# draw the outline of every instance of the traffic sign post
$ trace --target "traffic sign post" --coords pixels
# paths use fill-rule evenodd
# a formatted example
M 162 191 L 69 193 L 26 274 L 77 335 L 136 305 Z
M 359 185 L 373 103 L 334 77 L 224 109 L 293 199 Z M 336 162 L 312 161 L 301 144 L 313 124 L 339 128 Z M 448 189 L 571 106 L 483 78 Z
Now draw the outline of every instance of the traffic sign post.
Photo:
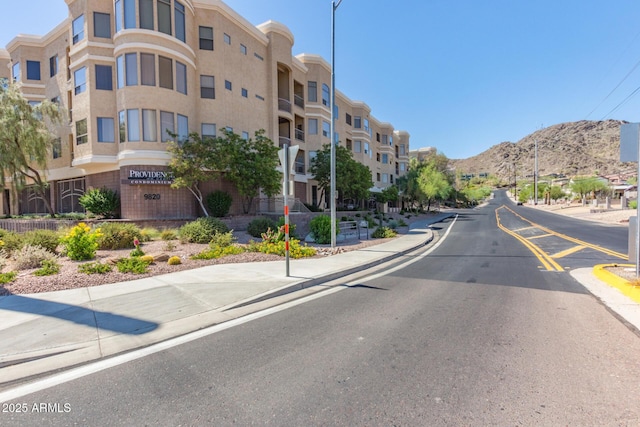
M 638 171 L 636 187 L 636 201 L 637 205 L 636 209 L 635 230 L 630 226 L 630 232 L 635 231 L 635 243 L 634 259 L 629 261 L 636 263 L 636 277 L 640 277 L 640 263 L 639 259 L 640 251 L 640 224 L 638 220 L 640 216 L 640 194 L 639 188 L 640 184 L 640 159 L 640 123 L 627 123 L 621 125 L 620 132 L 620 161 L 625 162 L 637 162 Z M 630 255 L 633 251 L 629 250 Z
M 286 142 L 282 148 L 278 153 L 283 172 L 283 193 L 284 215 L 285 222 L 284 226 L 285 230 L 285 263 L 286 277 L 290 277 L 290 239 L 289 226 L 290 222 L 289 215 L 288 197 L 290 193 L 290 188 L 289 178 L 293 173 L 293 162 L 291 162 L 291 158 L 295 159 L 299 148 L 298 146 L 290 147 Z

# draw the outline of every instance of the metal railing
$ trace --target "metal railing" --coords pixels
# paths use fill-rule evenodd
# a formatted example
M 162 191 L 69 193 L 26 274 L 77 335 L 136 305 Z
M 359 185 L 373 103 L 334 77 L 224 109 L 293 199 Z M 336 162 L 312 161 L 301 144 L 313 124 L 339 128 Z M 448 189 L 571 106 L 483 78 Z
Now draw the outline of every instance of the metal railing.
M 290 113 L 292 112 L 291 102 L 287 99 L 279 98 L 278 101 L 278 107 L 280 111 L 284 111 Z

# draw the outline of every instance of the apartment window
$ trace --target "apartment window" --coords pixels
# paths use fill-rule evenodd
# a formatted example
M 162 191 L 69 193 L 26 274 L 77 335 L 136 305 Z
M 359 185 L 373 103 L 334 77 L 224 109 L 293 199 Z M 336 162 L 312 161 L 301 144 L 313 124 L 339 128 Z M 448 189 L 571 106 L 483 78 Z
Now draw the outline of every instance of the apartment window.
M 176 89 L 177 91 L 186 95 L 187 93 L 187 74 L 186 65 L 176 61 Z
M 58 71 L 58 56 L 54 54 L 49 60 L 50 73 L 50 77 L 52 77 L 56 75 Z
M 41 80 L 40 65 L 40 61 L 35 61 L 27 60 L 26 62 L 27 74 L 27 80 Z
M 243 97 L 248 98 L 248 90 L 244 88 L 242 88 L 241 91 Z
M 309 154 L 309 164 L 312 165 L 317 156 L 317 151 L 310 151 Z
M 406 168 L 406 164 L 404 163 L 400 163 L 400 171 L 404 172 Z
M 125 111 L 123 110 L 118 113 L 118 117 L 119 141 L 120 143 L 124 143 L 126 140 L 126 124 Z
M 96 83 L 96 89 L 101 90 L 109 90 L 109 91 L 113 90 L 112 81 L 112 67 L 103 65 L 95 65 Z
M 380 160 L 380 153 L 377 153 L 376 157 L 376 161 L 379 162 L 380 162 L 381 158 Z
M 201 133 L 203 138 L 206 137 L 216 138 L 216 124 L 204 123 L 201 126 Z
M 141 53 L 140 56 L 141 80 L 141 85 L 152 86 L 156 86 L 155 60 L 155 54 Z
M 140 141 L 140 129 L 139 114 L 138 109 L 127 109 L 127 139 L 129 142 Z
M 388 142 L 388 135 L 384 134 L 382 136 L 382 145 L 391 145 Z
M 345 120 L 345 121 L 347 125 L 352 125 L 352 116 L 350 114 L 346 113 Z
M 404 156 L 405 154 L 406 156 L 405 146 L 406 145 L 402 144 L 400 146 L 400 155 Z
M 355 116 L 354 119 L 354 128 L 360 129 L 362 127 L 361 124 L 361 117 L 359 116 Z
M 382 176 L 382 183 L 388 183 L 388 175 L 387 173 L 383 173 Z
M 258 53 L 254 53 L 254 56 L 258 59 L 262 61 L 264 61 L 264 58 L 260 55 Z
M 111 38 L 111 31 L 110 14 L 104 13 L 94 12 L 94 36 L 100 38 Z
M 370 133 L 369 121 L 366 117 L 364 120 L 364 129 L 365 131 Z
M 116 58 L 116 62 L 117 84 L 117 88 L 121 88 L 124 87 L 124 79 L 125 75 L 124 70 L 124 57 L 121 55 Z
M 154 21 L 153 0 L 139 0 L 139 14 L 140 28 L 143 29 L 154 30 Z
M 76 122 L 76 145 L 80 145 L 88 142 L 88 140 L 87 119 L 83 119 Z
M 249 140 L 249 133 L 245 131 L 243 131 L 242 134 L 242 139 L 246 141 Z
M 158 27 L 158 31 L 171 35 L 172 34 L 171 21 L 171 0 L 157 0 Z
M 177 114 L 177 134 L 179 142 L 182 142 L 188 139 L 189 128 L 188 123 L 188 117 L 183 115 Z
M 308 119 L 308 130 L 309 134 L 316 135 L 318 134 L 318 120 L 316 119 Z
M 200 75 L 201 98 L 215 99 L 214 76 Z
M 362 142 L 358 140 L 357 140 L 355 141 L 354 142 L 354 150 L 352 150 L 356 153 L 360 153 L 362 150 Z
M 175 0 L 175 8 L 174 6 L 175 14 L 175 27 L 176 37 L 183 42 L 186 42 L 185 19 L 185 6 L 179 2 Z
M 317 82 L 313 81 L 308 81 L 308 86 L 307 84 L 308 90 L 308 101 L 311 102 L 317 102 Z
M 72 26 L 73 38 L 73 44 L 76 44 L 81 41 L 84 37 L 84 15 L 80 15 L 80 16 L 73 20 Z
M 388 154 L 382 154 L 382 163 L 386 165 L 387 164 L 389 164 L 389 161 Z
M 392 146 L 393 144 L 393 136 L 389 136 L 389 145 Z
M 224 34 L 224 42 L 229 45 L 231 45 L 231 36 L 225 33 Z
M 214 51 L 213 31 L 213 27 L 209 27 L 199 26 L 199 48 L 202 50 L 207 50 Z
M 138 85 L 138 74 L 137 57 L 137 53 L 126 53 L 125 56 L 126 80 L 126 86 L 133 86 Z
M 245 55 L 247 55 L 247 47 L 245 45 L 241 44 L 240 45 L 240 52 Z
M 172 141 L 174 138 L 170 135 L 175 132 L 174 121 L 174 113 L 170 112 L 160 111 L 161 133 L 161 141 L 164 142 Z
M 56 159 L 62 157 L 62 149 L 61 138 L 58 138 L 53 141 L 52 148 L 52 155 L 53 159 Z
M 21 77 L 21 75 L 20 62 L 16 62 L 12 67 L 12 72 L 13 80 L 16 81 L 20 81 Z
M 330 105 L 330 101 L 329 86 L 325 84 L 322 84 L 322 103 L 323 105 L 328 106 Z
M 353 149 L 353 145 L 351 140 L 350 139 L 346 139 L 346 148 L 350 151 L 354 150 Z
M 380 142 L 381 138 L 380 133 L 376 133 L 376 141 L 379 142 Z
M 156 110 L 144 109 L 142 111 L 143 139 L 144 141 L 153 142 L 157 141 L 157 117 Z
M 370 143 L 366 142 L 364 144 L 364 154 L 369 154 L 369 157 L 372 158 L 372 152 L 370 151 L 369 144 Z
M 226 80 L 225 81 L 225 89 L 230 90 L 231 92 L 232 88 L 232 83 L 230 81 Z
M 115 29 L 116 33 L 120 32 L 122 29 L 123 12 L 122 7 L 122 0 L 116 0 L 115 5 Z
M 85 91 L 86 89 L 86 67 L 82 67 L 74 72 L 74 79 L 75 95 L 77 95 Z
M 98 142 L 107 142 L 111 143 L 115 142 L 114 125 L 114 118 L 97 117 Z
M 323 121 L 322 126 L 322 135 L 325 137 L 329 138 L 330 136 L 330 123 L 326 121 Z
M 376 173 L 376 181 L 379 182 L 380 182 L 381 178 L 381 177 L 380 173 Z
M 136 11 L 135 0 L 124 0 L 124 29 L 136 28 Z
M 173 76 L 172 59 L 161 56 L 159 56 L 159 86 L 163 88 L 173 89 Z

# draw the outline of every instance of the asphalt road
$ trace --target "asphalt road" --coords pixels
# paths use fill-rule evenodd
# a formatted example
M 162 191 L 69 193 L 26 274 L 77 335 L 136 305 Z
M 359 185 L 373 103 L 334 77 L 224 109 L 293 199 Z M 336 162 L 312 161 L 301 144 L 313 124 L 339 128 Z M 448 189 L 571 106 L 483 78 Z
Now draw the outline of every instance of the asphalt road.
M 35 393 L 13 402 L 0 415 L 1 425 L 311 425 L 423 426 L 534 425 L 640 425 L 640 337 L 617 319 L 565 271 L 549 271 L 523 242 L 497 227 L 496 210 L 503 206 L 499 197 L 483 208 L 462 213 L 457 220 L 435 225 L 441 238 L 450 226 L 449 236 L 428 256 L 402 268 L 367 279 L 344 284 L 342 290 L 174 348 Z M 589 236 L 599 236 L 599 225 L 584 225 Z M 43 402 L 53 411 L 36 412 Z M 546 222 L 543 216 L 531 217 L 539 224 Z M 566 223 L 563 234 L 577 226 Z M 14 413 L 19 404 L 27 413 Z M 596 261 L 597 253 L 582 262 Z M 561 219 L 553 217 L 555 227 Z

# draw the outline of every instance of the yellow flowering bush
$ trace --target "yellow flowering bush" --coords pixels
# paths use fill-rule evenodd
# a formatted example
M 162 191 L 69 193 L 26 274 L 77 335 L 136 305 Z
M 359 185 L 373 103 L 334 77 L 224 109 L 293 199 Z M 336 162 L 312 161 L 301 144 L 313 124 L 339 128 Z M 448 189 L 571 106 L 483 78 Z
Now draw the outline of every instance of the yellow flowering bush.
M 265 241 L 258 243 L 252 240 L 249 245 L 249 251 L 254 252 L 260 252 L 268 254 L 275 254 L 281 256 L 285 256 L 286 253 L 285 242 L 281 241 L 269 242 Z M 296 259 L 306 257 L 311 257 L 316 255 L 316 250 L 313 248 L 306 245 L 301 245 L 299 240 L 295 239 L 290 239 L 289 250 L 289 257 Z
M 85 223 L 83 222 L 72 228 L 62 239 L 62 242 L 66 249 L 66 254 L 70 259 L 82 261 L 94 259 L 98 248 L 98 240 L 102 235 L 99 228 L 93 230 Z

